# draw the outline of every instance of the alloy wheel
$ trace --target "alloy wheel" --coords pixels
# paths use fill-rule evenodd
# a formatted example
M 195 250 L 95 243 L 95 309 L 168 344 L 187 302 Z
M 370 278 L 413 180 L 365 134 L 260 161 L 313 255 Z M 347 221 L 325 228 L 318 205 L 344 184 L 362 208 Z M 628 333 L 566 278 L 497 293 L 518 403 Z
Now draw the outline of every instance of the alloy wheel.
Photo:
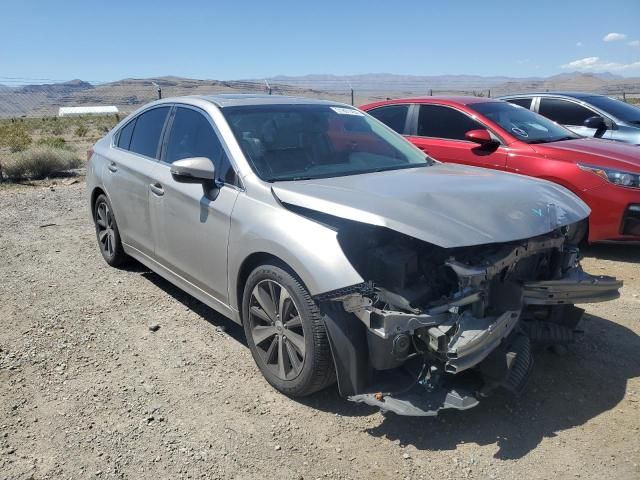
M 115 250 L 115 235 L 113 227 L 113 217 L 110 209 L 107 203 L 103 201 L 98 204 L 96 211 L 96 221 L 99 245 L 104 254 L 111 258 L 114 256 Z
M 262 280 L 253 289 L 249 304 L 249 313 L 250 329 L 253 341 L 264 363 L 282 380 L 290 380 L 296 378 L 302 370 L 305 359 L 305 340 L 301 317 L 298 309 L 293 299 L 285 287 L 273 280 Z

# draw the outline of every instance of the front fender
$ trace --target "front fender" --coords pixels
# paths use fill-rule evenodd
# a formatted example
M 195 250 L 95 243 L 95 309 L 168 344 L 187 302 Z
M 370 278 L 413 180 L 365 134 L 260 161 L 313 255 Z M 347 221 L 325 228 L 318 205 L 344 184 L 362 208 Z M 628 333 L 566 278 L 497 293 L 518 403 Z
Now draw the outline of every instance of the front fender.
M 238 274 L 245 259 L 256 253 L 264 253 L 275 256 L 290 266 L 301 279 L 312 296 L 361 283 L 364 281 L 352 266 L 342 250 L 337 239 L 337 232 L 326 226 L 285 209 L 269 194 L 269 198 L 256 198 L 241 194 L 236 202 L 231 221 L 228 256 L 228 270 L 230 306 L 238 311 Z

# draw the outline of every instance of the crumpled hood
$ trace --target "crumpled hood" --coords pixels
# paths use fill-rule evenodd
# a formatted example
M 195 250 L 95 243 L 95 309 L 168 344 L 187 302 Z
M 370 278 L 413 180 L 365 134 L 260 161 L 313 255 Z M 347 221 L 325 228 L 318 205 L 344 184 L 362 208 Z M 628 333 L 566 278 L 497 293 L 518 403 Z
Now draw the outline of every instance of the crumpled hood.
M 448 248 L 518 240 L 545 234 L 561 226 L 572 224 L 588 216 L 590 209 L 575 195 L 563 187 L 549 182 L 486 169 L 438 163 L 433 166 L 323 179 L 274 183 L 272 191 L 281 202 L 356 221 L 385 227 L 444 248 Z
M 536 151 L 548 157 L 553 158 L 555 152 L 560 151 L 576 154 L 574 160 L 581 163 L 590 164 L 602 167 L 615 168 L 627 171 L 636 172 L 640 172 L 640 147 L 631 144 L 602 139 L 590 138 L 583 138 L 579 139 L 560 141 L 547 144 L 537 144 L 531 145 Z

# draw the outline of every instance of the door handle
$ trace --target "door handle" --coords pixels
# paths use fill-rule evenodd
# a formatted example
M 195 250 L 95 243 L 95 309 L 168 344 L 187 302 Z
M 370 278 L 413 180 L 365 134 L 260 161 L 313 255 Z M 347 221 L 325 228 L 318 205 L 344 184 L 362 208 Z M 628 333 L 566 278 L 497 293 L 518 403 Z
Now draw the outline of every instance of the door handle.
M 149 190 L 150 188 L 151 192 L 158 196 L 162 196 L 165 193 L 163 188 L 161 184 L 156 182 L 157 183 L 150 184 L 149 186 Z
M 107 168 L 112 172 L 116 172 L 118 170 L 117 166 L 115 162 L 110 162 Z

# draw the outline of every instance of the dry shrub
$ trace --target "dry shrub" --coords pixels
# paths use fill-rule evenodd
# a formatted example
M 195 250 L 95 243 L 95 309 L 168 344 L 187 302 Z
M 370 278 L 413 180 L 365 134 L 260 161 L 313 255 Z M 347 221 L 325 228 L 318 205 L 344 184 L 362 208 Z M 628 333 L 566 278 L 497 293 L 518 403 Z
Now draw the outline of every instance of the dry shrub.
M 75 135 L 78 137 L 85 137 L 87 134 L 89 130 L 87 126 L 83 124 L 82 125 L 78 125 L 76 129 L 75 130 Z
M 21 152 L 19 152 L 3 163 L 3 172 L 10 180 L 17 180 L 26 178 L 37 179 L 45 178 L 62 171 L 77 168 L 82 164 L 81 159 L 73 152 L 63 149 L 47 146 L 37 146 Z
M 64 138 L 60 137 L 54 137 L 50 136 L 39 139 L 36 143 L 38 145 L 48 146 L 50 147 L 62 149 L 72 150 L 72 147 L 66 142 Z
M 13 152 L 18 152 L 24 150 L 32 143 L 32 139 L 22 122 L 12 122 L 0 126 L 0 147 L 3 146 L 7 147 Z

